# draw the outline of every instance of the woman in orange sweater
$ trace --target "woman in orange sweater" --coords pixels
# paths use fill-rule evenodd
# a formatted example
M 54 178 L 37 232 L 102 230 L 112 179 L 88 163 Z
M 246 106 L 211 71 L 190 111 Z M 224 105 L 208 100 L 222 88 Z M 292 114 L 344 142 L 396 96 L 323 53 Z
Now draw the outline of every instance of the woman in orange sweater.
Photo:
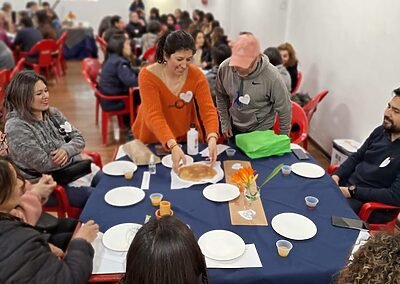
M 177 143 L 186 141 L 186 135 L 191 123 L 195 123 L 201 141 L 208 143 L 210 158 L 212 165 L 216 161 L 217 155 L 216 145 L 218 137 L 218 116 L 212 100 L 207 80 L 202 71 L 190 63 L 196 50 L 194 41 L 191 35 L 183 31 L 176 31 L 171 33 L 166 33 L 158 40 L 156 55 L 157 62 L 142 69 L 139 75 L 139 80 L 141 103 L 137 118 L 132 128 L 134 136 L 145 143 L 155 143 L 159 142 L 171 151 L 174 171 L 177 171 L 181 160 L 186 164 L 185 155 Z M 202 129 L 196 111 L 195 101 L 197 103 L 200 117 L 206 133 L 202 133 Z

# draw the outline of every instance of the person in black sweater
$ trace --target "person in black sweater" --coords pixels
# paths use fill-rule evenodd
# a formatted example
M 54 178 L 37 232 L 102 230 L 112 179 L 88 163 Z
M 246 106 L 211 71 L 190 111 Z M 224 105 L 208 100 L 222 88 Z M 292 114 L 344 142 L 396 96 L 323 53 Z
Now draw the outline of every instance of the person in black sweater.
M 75 284 L 87 282 L 92 271 L 92 262 L 94 251 L 90 243 L 96 238 L 99 226 L 92 221 L 89 221 L 76 232 L 63 259 L 59 259 L 51 250 L 48 243 L 43 235 L 34 227 L 24 223 L 16 217 L 10 215 L 10 211 L 17 206 L 23 193 L 24 183 L 24 179 L 19 173 L 16 167 L 6 158 L 0 156 L 0 268 L 0 283 L 68 283 Z
M 291 44 L 286 42 L 278 46 L 278 48 L 281 54 L 283 64 L 286 68 L 290 75 L 291 79 L 291 92 L 294 90 L 297 84 L 298 78 L 298 60 L 297 60 L 295 51 L 292 45 Z
M 400 88 L 394 90 L 394 95 L 384 113 L 384 117 L 383 124 L 375 129 L 370 135 L 358 151 L 352 155 L 337 169 L 332 177 L 334 181 L 338 184 L 343 194 L 348 200 L 350 205 L 357 214 L 364 202 L 379 202 L 400 207 L 400 100 Z M 393 212 L 383 210 L 379 210 L 373 213 L 368 221 L 372 223 L 383 223 L 389 221 L 393 216 Z

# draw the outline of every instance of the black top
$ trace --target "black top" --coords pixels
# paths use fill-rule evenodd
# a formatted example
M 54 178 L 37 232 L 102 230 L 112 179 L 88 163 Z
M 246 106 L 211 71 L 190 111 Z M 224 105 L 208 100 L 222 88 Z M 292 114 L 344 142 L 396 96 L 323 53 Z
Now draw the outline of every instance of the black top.
M 295 65 L 286 67 L 287 70 L 290 75 L 291 79 L 291 91 L 293 91 L 296 86 L 297 82 L 298 71 L 297 68 L 298 64 L 297 61 Z
M 24 28 L 18 31 L 15 38 L 14 43 L 15 46 L 20 46 L 21 50 L 25 52 L 30 51 L 30 50 L 35 44 L 43 39 L 43 37 L 40 31 L 32 27 L 28 28 Z
M 129 23 L 126 27 L 126 31 L 128 34 L 130 39 L 131 38 L 138 38 L 142 37 L 142 36 L 146 31 L 146 27 L 138 23 L 129 22 Z
M 358 151 L 350 156 L 339 168 L 334 174 L 340 176 L 340 185 L 356 185 L 357 189 L 353 198 L 365 202 L 380 202 L 391 205 L 400 206 L 400 140 L 398 139 L 392 142 L 388 133 L 384 130 L 383 126 L 379 126 L 373 131 Z
M 136 1 L 133 1 L 130 6 L 129 9 L 132 13 L 132 11 L 136 11 L 139 8 L 143 10 L 145 10 L 145 7 L 143 2 L 141 2 L 138 4 L 137 5 Z

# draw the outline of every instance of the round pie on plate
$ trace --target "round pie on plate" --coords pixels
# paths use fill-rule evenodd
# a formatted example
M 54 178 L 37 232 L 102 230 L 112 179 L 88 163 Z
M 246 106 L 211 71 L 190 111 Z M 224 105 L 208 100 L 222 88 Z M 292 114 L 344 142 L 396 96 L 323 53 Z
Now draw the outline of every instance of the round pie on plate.
M 196 182 L 200 181 L 214 178 L 217 174 L 217 171 L 209 166 L 202 164 L 192 164 L 194 165 L 185 166 L 180 168 L 178 175 L 180 178 L 187 181 Z

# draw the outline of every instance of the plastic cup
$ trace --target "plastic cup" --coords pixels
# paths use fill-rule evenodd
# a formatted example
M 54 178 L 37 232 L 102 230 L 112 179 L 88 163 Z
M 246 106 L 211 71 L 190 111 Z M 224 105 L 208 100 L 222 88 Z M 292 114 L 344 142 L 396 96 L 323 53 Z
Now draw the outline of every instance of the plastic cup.
M 124 170 L 124 175 L 125 179 L 130 180 L 132 179 L 134 175 L 133 170 L 126 170 L 125 172 Z
M 282 169 L 282 173 L 285 177 L 286 176 L 290 175 L 291 171 L 291 166 L 289 165 L 283 165 L 281 171 Z
M 311 196 L 306 196 L 305 198 L 306 206 L 310 208 L 315 208 L 319 201 L 319 199 L 315 197 Z
M 283 257 L 287 257 L 288 256 L 290 252 L 293 247 L 292 243 L 286 240 L 278 240 L 276 243 L 277 249 L 279 256 Z
M 156 207 L 159 206 L 161 201 L 162 201 L 163 195 L 164 194 L 158 193 L 155 193 L 151 194 L 149 198 L 150 198 L 152 205 Z
M 236 151 L 235 149 L 229 148 L 227 150 L 226 148 L 226 153 L 228 157 L 233 157 L 235 155 Z

